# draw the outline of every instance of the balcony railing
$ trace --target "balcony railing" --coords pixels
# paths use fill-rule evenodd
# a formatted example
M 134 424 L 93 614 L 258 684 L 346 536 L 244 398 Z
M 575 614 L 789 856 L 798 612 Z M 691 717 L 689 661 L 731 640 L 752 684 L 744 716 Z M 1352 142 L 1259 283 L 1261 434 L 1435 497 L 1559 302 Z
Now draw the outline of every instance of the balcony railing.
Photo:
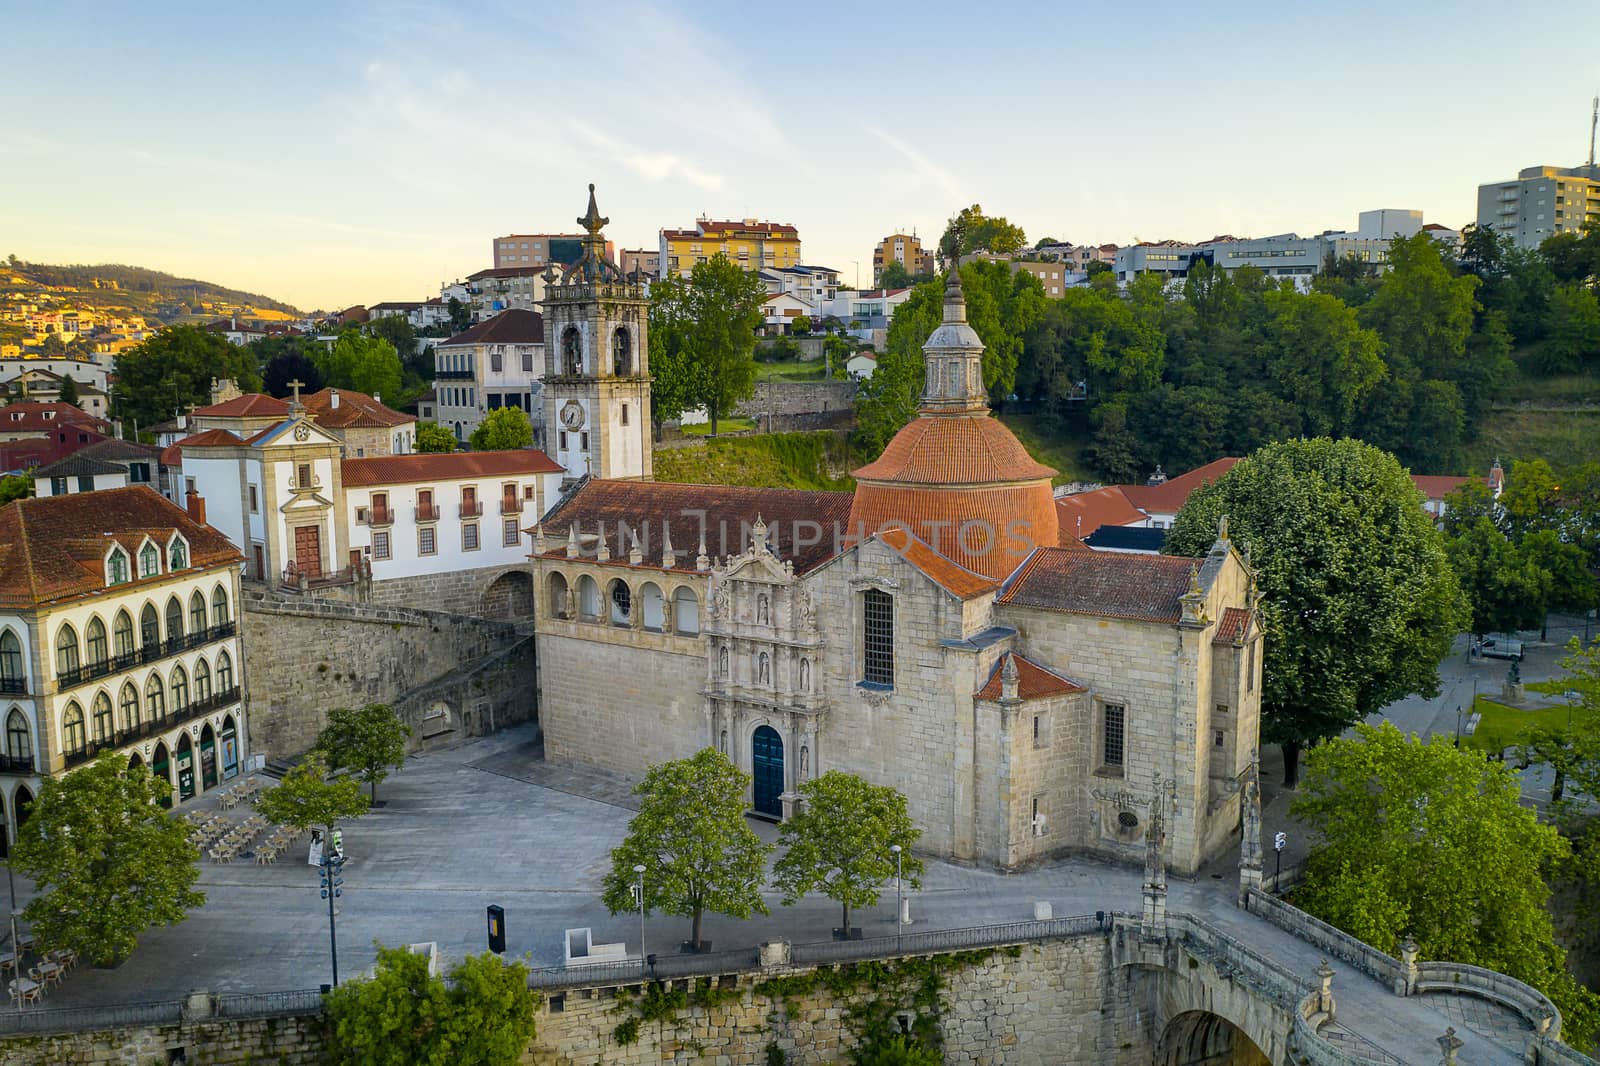
M 29 774 L 33 772 L 34 762 L 32 756 L 14 756 L 6 754 L 0 754 L 0 773 L 21 774 Z
M 0 678 L 0 694 L 11 695 L 27 695 L 27 685 L 25 679 L 19 678 Z
M 164 641 L 142 645 L 136 652 L 128 652 L 111 659 L 93 662 L 75 669 L 57 672 L 58 691 L 68 689 L 145 664 L 153 663 L 188 650 L 231 637 L 237 632 L 237 622 L 231 621 Z
M 440 516 L 440 511 L 437 505 L 430 505 L 424 506 L 420 505 L 415 508 L 416 522 L 431 522 L 438 521 Z
M 436 370 L 435 375 L 436 380 L 452 381 L 459 380 L 472 380 L 474 376 L 474 372 L 469 369 L 465 370 Z
M 215 711 L 240 702 L 240 688 L 236 685 L 201 700 L 194 701 L 185 708 L 162 718 L 143 721 L 135 727 L 119 730 L 111 738 L 91 739 L 83 749 L 65 752 L 64 760 L 66 767 L 70 768 L 91 760 L 102 751 L 112 749 L 169 731 Z
M 523 511 L 523 500 L 516 498 L 503 497 L 501 503 L 501 511 L 502 515 L 519 514 Z
M 462 519 L 476 518 L 481 516 L 483 512 L 483 506 L 481 501 L 470 502 L 472 503 L 463 502 L 459 508 L 459 514 Z
M 290 565 L 283 573 L 284 587 L 291 591 L 303 591 L 354 583 L 360 576 L 370 576 L 370 567 L 364 568 L 364 573 L 348 568 L 309 576 Z
M 388 526 L 394 524 L 394 512 L 387 508 L 378 509 L 374 508 L 357 508 L 357 523 L 375 527 Z

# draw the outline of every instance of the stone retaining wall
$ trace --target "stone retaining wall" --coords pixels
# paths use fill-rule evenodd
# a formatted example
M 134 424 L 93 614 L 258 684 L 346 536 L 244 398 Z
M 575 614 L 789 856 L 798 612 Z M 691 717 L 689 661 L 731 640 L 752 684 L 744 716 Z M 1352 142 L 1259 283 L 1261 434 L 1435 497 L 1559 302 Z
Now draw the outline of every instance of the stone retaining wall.
M 0 1042 L 0 1060 L 11 1066 L 162 1066 L 172 1062 L 184 1062 L 191 1066 L 313 1066 L 324 1062 L 325 1047 L 319 1015 L 194 1022 L 159 1026 L 136 1026 L 116 1029 L 32 1037 L 10 1037 Z
M 828 428 L 850 423 L 854 418 L 855 382 L 833 380 L 805 382 L 758 382 L 751 398 L 740 403 L 733 413 L 738 416 L 754 419 L 762 430 L 783 431 Z
M 1320 947 L 1331 956 L 1343 960 L 1392 988 L 1401 975 L 1401 962 L 1358 939 L 1302 911 L 1290 904 L 1253 888 L 1248 895 L 1247 910 L 1301 939 Z
M 422 607 L 434 611 L 511 621 L 532 620 L 531 576 L 526 566 L 498 565 L 452 572 L 375 580 L 320 589 L 311 594 L 314 598 L 339 602 L 404 607 Z

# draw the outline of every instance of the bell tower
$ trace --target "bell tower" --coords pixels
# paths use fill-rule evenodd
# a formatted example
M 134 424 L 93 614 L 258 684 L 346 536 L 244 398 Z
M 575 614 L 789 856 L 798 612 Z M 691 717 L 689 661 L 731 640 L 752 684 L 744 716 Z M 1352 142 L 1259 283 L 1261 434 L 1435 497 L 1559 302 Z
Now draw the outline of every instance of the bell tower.
M 600 216 L 591 183 L 587 213 L 577 220 L 585 229 L 581 259 L 560 271 L 552 264 L 544 274 L 546 286 L 543 308 L 546 362 L 543 386 L 547 450 L 573 480 L 587 474 L 598 478 L 650 480 L 653 475 L 650 382 L 648 367 L 648 298 L 644 285 L 627 279 L 606 257 L 602 229 L 610 220 Z

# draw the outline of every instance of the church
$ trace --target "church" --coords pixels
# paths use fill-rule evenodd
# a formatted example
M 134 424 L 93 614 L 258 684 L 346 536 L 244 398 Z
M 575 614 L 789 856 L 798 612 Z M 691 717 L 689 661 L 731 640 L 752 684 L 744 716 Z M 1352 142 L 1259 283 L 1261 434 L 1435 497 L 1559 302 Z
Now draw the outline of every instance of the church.
M 547 307 L 546 425 L 560 428 L 550 453 L 568 473 L 566 493 L 531 530 L 540 716 L 550 762 L 590 764 L 638 778 L 650 765 L 714 746 L 751 776 L 750 811 L 777 821 L 793 814 L 805 780 L 837 768 L 902 791 L 923 833 L 920 846 L 940 857 L 1009 869 L 1057 855 L 1085 854 L 1134 863 L 1145 857 L 1146 831 L 1159 805 L 1171 870 L 1187 875 L 1237 845 L 1242 793 L 1258 738 L 1262 638 L 1250 562 L 1222 530 L 1204 559 L 1095 552 L 1061 529 L 1048 469 L 989 411 L 982 373 L 983 342 L 968 322 L 959 272 L 949 274 L 941 323 L 925 342 L 926 374 L 920 410 L 844 493 L 658 483 L 651 480 L 647 293 L 607 262 L 591 185 L 583 259 L 552 280 Z

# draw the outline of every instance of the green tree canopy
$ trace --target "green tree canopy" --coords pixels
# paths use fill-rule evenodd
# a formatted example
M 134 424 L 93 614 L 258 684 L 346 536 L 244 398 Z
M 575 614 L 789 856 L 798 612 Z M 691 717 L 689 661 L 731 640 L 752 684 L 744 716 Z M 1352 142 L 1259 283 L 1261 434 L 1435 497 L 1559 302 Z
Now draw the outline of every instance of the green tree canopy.
M 318 364 L 318 358 L 322 353 L 321 345 L 304 337 L 267 338 L 250 346 L 264 359 L 262 372 L 263 386 L 268 394 L 280 398 L 290 397 L 294 391 L 289 382 L 300 381 L 300 393 L 304 395 L 320 391 L 325 385 L 323 374 Z
M 472 323 L 471 309 L 457 298 L 452 296 L 447 303 L 447 308 L 449 316 L 449 325 L 452 335 L 464 332 L 471 327 Z
M 1438 533 L 1409 474 L 1389 455 L 1357 440 L 1288 440 L 1259 449 L 1213 483 L 1194 491 L 1176 518 L 1163 550 L 1176 555 L 1203 556 L 1214 540 L 1220 519 L 1227 516 L 1233 541 L 1251 548 L 1262 595 L 1261 617 L 1265 638 L 1262 701 L 1262 737 L 1284 746 L 1286 779 L 1292 785 L 1300 747 L 1330 738 L 1399 697 L 1437 692 L 1437 666 L 1470 616 Z
M 418 422 L 415 446 L 417 451 L 423 453 L 447 453 L 455 451 L 458 443 L 453 433 L 448 429 L 434 422 Z
M 235 379 L 244 392 L 258 391 L 262 384 L 252 354 L 244 348 L 230 344 L 224 337 L 192 325 L 165 328 L 116 358 L 117 381 L 113 389 L 119 415 L 143 427 L 169 420 L 189 406 L 209 405 L 213 380 Z
M 651 401 L 654 428 L 658 433 L 662 423 L 675 418 L 695 405 L 693 400 L 695 368 L 692 356 L 693 315 L 689 280 L 680 274 L 674 273 L 650 284 L 649 331 L 648 338 L 650 367 L 652 376 Z
M 1477 751 L 1455 749 L 1447 737 L 1435 736 L 1427 744 L 1385 722 L 1377 727 L 1358 725 L 1355 739 L 1334 739 L 1308 753 L 1306 779 L 1290 813 L 1310 826 L 1317 837 L 1296 902 L 1310 913 L 1393 955 L 1404 934 L 1416 938 L 1422 958 L 1483 966 L 1525 981 L 1549 995 L 1567 1016 L 1564 1037 L 1576 1047 L 1594 1041 L 1594 995 L 1580 988 L 1565 971 L 1565 953 L 1555 942 L 1544 869 L 1568 855 L 1568 843 L 1520 802 L 1521 784 L 1515 773 Z
M 336 773 L 345 772 L 368 782 L 371 791 L 370 800 L 376 804 L 376 784 L 388 776 L 389 770 L 403 764 L 406 752 L 406 741 L 412 732 L 388 704 L 370 703 L 358 709 L 334 708 L 328 712 L 328 722 L 318 735 L 316 748 L 325 755 L 329 771 Z
M 159 803 L 170 798 L 170 787 L 143 768 L 129 768 L 126 756 L 107 750 L 92 763 L 65 776 L 45 778 L 30 816 L 19 828 L 14 857 L 16 868 L 34 881 L 38 893 L 23 910 L 41 944 L 73 949 L 99 965 L 111 965 L 126 959 L 136 947 L 138 936 L 151 926 L 180 924 L 188 911 L 204 904 L 205 895 L 193 889 L 199 877 L 197 849 L 188 841 L 186 825 L 168 816 Z
M 528 415 L 519 408 L 503 407 L 491 411 L 470 436 L 470 445 L 474 451 L 503 451 L 523 449 L 531 446 L 533 438 L 532 427 Z
M 528 989 L 528 969 L 521 961 L 506 962 L 491 953 L 465 956 L 445 977 L 428 974 L 428 957 L 403 949 L 380 946 L 373 976 L 349 981 L 325 996 L 332 1059 L 350 1066 L 454 1066 L 469 1063 L 485 1066 L 516 1066 L 535 1037 L 538 997 Z
M 1023 230 L 1003 217 L 985 215 L 980 205 L 974 204 L 961 210 L 948 224 L 939 242 L 939 252 L 948 267 L 957 256 L 964 256 L 976 251 L 988 251 L 1000 254 L 1010 254 L 1025 248 L 1026 238 Z
M 911 287 L 917 280 L 898 259 L 892 259 L 879 271 L 876 282 L 879 287 L 886 289 L 894 289 Z
M 896 875 L 896 862 L 890 846 L 901 846 L 901 875 L 914 887 L 919 887 L 923 864 L 909 850 L 920 836 L 908 813 L 906 797 L 891 787 L 873 785 L 853 774 L 833 770 L 799 785 L 803 807 L 780 826 L 780 848 L 787 848 L 774 866 L 775 885 L 785 893 L 784 904 L 792 904 L 816 890 L 842 905 L 841 926 L 848 931 L 851 909 L 877 905 L 881 886 Z
M 31 498 L 34 494 L 34 486 L 33 479 L 26 475 L 9 475 L 0 478 L 0 507 L 20 499 Z
M 1471 609 L 1473 632 L 1479 635 L 1537 627 L 1543 618 L 1552 593 L 1552 576 L 1506 537 L 1488 517 L 1477 519 L 1448 542 L 1449 560 Z
M 269 820 L 304 831 L 313 828 L 321 828 L 330 834 L 336 823 L 360 817 L 368 811 L 371 801 L 361 793 L 359 780 L 347 776 L 329 780 L 327 763 L 321 752 L 314 750 L 285 775 L 278 785 L 263 792 L 258 801 L 258 810 Z
M 57 399 L 62 403 L 76 405 L 79 401 L 79 392 L 77 384 L 74 378 L 69 374 L 63 377 Z
M 382 338 L 364 335 L 358 328 L 350 327 L 341 332 L 331 349 L 317 359 L 327 387 L 353 390 L 398 404 L 401 400 L 402 380 L 402 365 L 394 346 Z
M 688 334 L 680 367 L 687 370 L 686 405 L 706 407 L 713 435 L 717 432 L 719 421 L 730 413 L 736 404 L 752 395 L 755 378 L 754 349 L 766 292 L 758 276 L 719 254 L 707 262 L 695 264 L 689 280 L 688 307 Z
M 746 792 L 752 779 L 716 750 L 707 747 L 693 757 L 654 765 L 633 792 L 641 798 L 641 807 L 630 823 L 626 838 L 612 853 L 613 868 L 604 879 L 602 902 L 613 915 L 637 908 L 631 892 L 638 881 L 634 866 L 645 866 L 645 912 L 656 910 L 692 919 L 691 946 L 699 951 L 703 913 L 708 910 L 741 918 L 769 911 L 760 893 L 769 847 L 745 824 Z

